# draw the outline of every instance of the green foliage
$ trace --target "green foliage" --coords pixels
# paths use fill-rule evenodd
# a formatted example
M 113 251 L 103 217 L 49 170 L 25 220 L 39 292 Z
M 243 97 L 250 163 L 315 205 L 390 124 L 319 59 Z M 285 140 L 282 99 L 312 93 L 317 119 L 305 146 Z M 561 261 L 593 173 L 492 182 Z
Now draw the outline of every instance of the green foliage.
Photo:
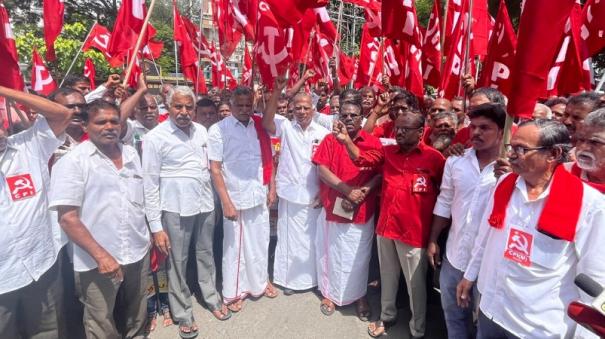
M 53 78 L 59 81 L 63 78 L 76 55 L 89 29 L 81 23 L 65 24 L 62 34 L 57 39 L 55 43 L 55 48 L 57 60 L 53 62 L 46 62 L 53 75 Z M 40 29 L 33 25 L 15 25 L 16 44 L 21 63 L 28 65 L 25 71 L 25 79 L 30 78 L 32 52 L 35 47 L 43 58 L 46 50 Z M 95 65 L 97 82 L 104 81 L 111 72 L 119 72 L 119 69 L 111 69 L 109 65 L 106 61 L 102 53 L 92 49 L 79 55 L 71 71 L 72 74 L 83 74 L 84 61 L 88 57 L 92 59 Z

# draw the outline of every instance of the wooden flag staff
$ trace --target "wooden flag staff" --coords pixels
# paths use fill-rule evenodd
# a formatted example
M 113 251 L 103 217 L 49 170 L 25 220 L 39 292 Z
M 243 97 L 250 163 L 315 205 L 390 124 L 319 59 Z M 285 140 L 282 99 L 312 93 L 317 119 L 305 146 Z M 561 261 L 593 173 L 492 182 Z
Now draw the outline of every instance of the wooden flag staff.
M 150 4 L 149 9 L 146 16 L 134 48 L 135 53 L 139 52 L 143 38 L 146 34 L 146 31 L 150 17 L 153 11 L 155 3 L 155 0 L 151 0 Z M 126 87 L 129 78 L 133 67 L 136 60 L 136 53 L 135 56 L 131 58 L 128 65 L 122 85 L 124 87 Z

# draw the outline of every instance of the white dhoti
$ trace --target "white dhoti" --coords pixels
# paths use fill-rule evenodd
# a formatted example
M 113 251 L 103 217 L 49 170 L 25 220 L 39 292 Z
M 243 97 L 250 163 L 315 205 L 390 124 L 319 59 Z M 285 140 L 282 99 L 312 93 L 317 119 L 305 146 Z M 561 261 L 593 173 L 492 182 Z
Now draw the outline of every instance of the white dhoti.
M 321 209 L 315 209 L 309 204 L 303 205 L 291 202 L 280 197 L 278 208 L 278 217 L 277 232 L 278 238 L 276 248 L 274 266 L 274 282 L 279 285 L 294 290 L 305 290 L 317 286 L 316 254 L 315 241 L 317 225 L 317 219 L 320 213 Z
M 342 223 L 327 221 L 324 209 L 318 217 L 316 238 L 318 283 L 319 289 L 324 297 L 329 299 L 338 306 L 348 305 L 366 295 L 367 289 L 369 263 L 371 254 L 374 225 L 373 217 L 364 224 Z
M 267 205 L 263 204 L 252 208 L 238 211 L 238 221 L 233 221 L 223 218 L 223 226 L 224 230 L 222 270 L 223 274 L 223 298 L 227 303 L 244 298 L 250 294 L 256 297 L 264 294 L 268 280 L 268 251 L 270 235 L 269 216 Z

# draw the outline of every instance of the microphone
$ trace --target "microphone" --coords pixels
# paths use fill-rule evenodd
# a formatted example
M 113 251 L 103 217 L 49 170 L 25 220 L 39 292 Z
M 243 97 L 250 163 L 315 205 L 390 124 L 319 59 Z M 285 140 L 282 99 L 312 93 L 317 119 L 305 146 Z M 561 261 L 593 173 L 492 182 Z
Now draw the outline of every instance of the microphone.
M 605 288 L 593 279 L 587 275 L 582 273 L 577 275 L 574 282 L 579 288 L 591 297 L 595 298 L 591 304 L 592 307 L 598 311 L 603 315 L 605 315 Z

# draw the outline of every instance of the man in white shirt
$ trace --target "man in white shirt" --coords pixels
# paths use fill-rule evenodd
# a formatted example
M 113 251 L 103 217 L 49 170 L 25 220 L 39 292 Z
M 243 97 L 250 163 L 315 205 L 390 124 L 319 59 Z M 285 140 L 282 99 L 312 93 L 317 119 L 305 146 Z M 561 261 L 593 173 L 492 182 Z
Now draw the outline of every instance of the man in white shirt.
M 243 300 L 247 295 L 277 297 L 277 292 L 268 279 L 268 248 L 270 235 L 268 205 L 272 204 L 275 198 L 275 192 L 268 189 L 272 168 L 272 157 L 269 137 L 262 127 L 260 118 L 253 116 L 253 91 L 247 87 L 240 86 L 234 90 L 231 98 L 232 115 L 213 125 L 209 131 L 209 143 L 208 154 L 213 182 L 221 201 L 223 212 L 223 224 L 224 230 L 222 271 L 223 283 L 223 296 L 232 311 L 239 311 L 242 307 Z
M 169 300 L 173 316 L 179 323 L 182 334 L 195 334 L 198 329 L 193 318 L 191 296 L 186 280 L 187 265 L 190 245 L 194 243 L 198 278 L 204 301 L 217 318 L 223 320 L 229 317 L 229 313 L 216 289 L 216 275 L 213 256 L 214 212 L 213 196 L 207 156 L 208 135 L 205 127 L 193 121 L 195 113 L 195 96 L 189 87 L 179 86 L 170 89 L 167 95 L 166 102 L 169 112 L 169 119 L 150 131 L 144 138 L 143 157 L 143 167 L 147 217 L 152 232 L 164 230 L 167 234 L 173 247 L 166 248 L 166 244 L 160 241 L 159 246 L 169 253 L 168 277 L 169 291 Z
M 263 119 L 263 125 L 269 134 L 274 135 L 281 139 L 281 148 L 276 178 L 277 194 L 279 198 L 277 230 L 277 240 L 274 265 L 274 282 L 285 288 L 284 294 L 289 295 L 295 290 L 306 290 L 317 286 L 317 274 L 315 258 L 315 239 L 317 219 L 321 210 L 319 199 L 319 179 L 317 169 L 311 160 L 314 151 L 330 131 L 313 121 L 313 109 L 311 97 L 305 93 L 297 94 L 294 98 L 294 121 L 285 120 L 275 121 L 275 116 L 278 99 L 288 80 L 280 77 L 276 82 Z
M 56 241 L 57 230 L 53 230 L 48 211 L 48 193 L 50 182 L 48 163 L 55 149 L 64 142 L 64 132 L 70 120 L 73 111 L 63 106 L 40 97 L 9 89 L 0 86 L 0 96 L 19 102 L 35 110 L 39 113 L 32 127 L 18 134 L 9 136 L 0 123 L 0 228 L 2 232 L 0 239 L 0 318 L 0 338 L 58 338 L 66 335 L 59 330 L 58 323 L 62 314 L 61 302 L 62 286 L 57 258 L 62 245 Z
M 135 120 L 130 119 L 126 120 L 127 126 L 127 130 L 124 137 L 122 139 L 125 143 L 135 147 L 139 153 L 141 153 L 142 147 L 142 139 L 147 133 L 158 125 L 158 121 L 159 111 L 157 102 L 154 95 L 146 93 L 140 97 L 133 109 Z
M 471 288 L 476 280 L 481 293 L 478 338 L 572 338 L 577 325 L 566 315 L 566 309 L 570 302 L 585 297 L 573 283 L 577 274 L 584 273 L 601 284 L 605 284 L 605 267 L 602 245 L 605 241 L 605 206 L 602 195 L 565 170 L 560 164 L 567 160 L 571 145 L 569 133 L 563 124 L 550 120 L 534 120 L 521 123 L 506 149 L 514 173 L 501 177 L 488 203 L 486 211 L 480 222 L 478 235 L 462 280 L 457 288 L 457 302 L 463 307 L 469 306 Z
M 87 337 L 104 336 L 110 338 L 119 337 L 142 338 L 146 318 L 146 280 L 149 269 L 149 232 L 145 222 L 141 166 L 135 149 L 119 142 L 120 126 L 119 109 L 113 104 L 98 100 L 89 105 L 83 117 L 89 138 L 59 160 L 53 168 L 49 207 L 58 210 L 60 225 L 73 243 L 73 261 L 77 292 L 84 307 L 84 326 Z
M 468 338 L 472 334 L 469 330 L 472 323 L 472 313 L 470 308 L 460 308 L 456 302 L 456 288 L 470 259 L 470 253 L 478 231 L 478 227 L 490 194 L 496 182 L 494 171 L 495 161 L 499 156 L 506 116 L 506 112 L 501 105 L 483 103 L 469 112 L 471 140 L 473 147 L 465 151 L 464 156 L 450 156 L 446 162 L 439 195 L 434 210 L 431 232 L 427 253 L 429 262 L 433 268 L 441 266 L 439 284 L 441 292 L 441 301 L 449 338 Z M 439 236 L 450 225 L 445 254 L 442 263 L 440 257 Z

